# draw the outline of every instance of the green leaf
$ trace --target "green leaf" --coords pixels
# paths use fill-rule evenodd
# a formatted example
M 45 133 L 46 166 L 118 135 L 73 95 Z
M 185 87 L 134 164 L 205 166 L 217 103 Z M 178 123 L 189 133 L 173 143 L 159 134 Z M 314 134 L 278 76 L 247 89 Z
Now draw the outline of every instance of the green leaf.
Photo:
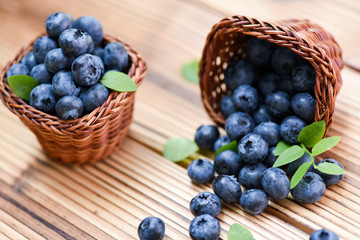
M 163 152 L 163 156 L 169 160 L 175 162 L 181 161 L 182 160 L 189 156 L 198 150 L 198 148 L 197 144 L 193 141 L 185 138 L 172 138 L 167 140 L 166 144 L 164 146 Z
M 341 137 L 339 136 L 335 136 L 331 137 L 325 138 L 319 141 L 312 149 L 312 153 L 315 157 L 316 156 L 332 148 L 333 147 L 340 141 Z
M 292 189 L 298 185 L 298 184 L 301 180 L 309 168 L 312 164 L 312 162 L 305 162 L 299 167 L 293 176 L 291 180 L 291 184 L 290 189 Z
M 275 150 L 275 154 L 273 155 L 278 156 L 283 152 L 283 151 L 291 147 L 292 146 L 284 141 L 279 141 L 277 145 Z
M 304 144 L 306 147 L 310 148 L 312 147 L 318 142 L 322 139 L 325 133 L 326 126 L 325 121 L 322 120 L 311 124 L 307 126 L 301 130 L 298 136 L 298 140 L 299 142 Z
M 192 61 L 187 63 L 182 66 L 181 72 L 183 77 L 190 82 L 194 83 L 198 83 L 199 81 L 199 75 L 198 77 L 199 69 L 199 60 L 192 60 Z
M 224 151 L 229 150 L 234 151 L 232 152 L 238 153 L 238 144 L 236 140 L 233 141 L 223 146 L 216 151 L 215 156 Z
M 228 240 L 254 240 L 254 238 L 251 232 L 244 226 L 237 223 L 234 223 L 230 228 L 228 232 Z
M 111 70 L 104 74 L 104 75 L 100 81 L 100 83 L 104 85 L 106 87 L 119 92 L 133 92 L 137 90 L 137 86 L 135 82 L 126 74 L 122 72 Z
M 345 174 L 345 170 L 343 169 L 339 166 L 333 163 L 327 162 L 323 162 L 325 163 L 322 163 L 317 166 L 317 170 L 318 170 L 324 173 L 332 175 L 340 175 Z
M 283 151 L 277 159 L 274 164 L 273 167 L 279 167 L 287 164 L 296 160 L 302 156 L 304 153 L 306 151 L 297 145 L 294 145 L 289 148 Z
M 12 90 L 16 95 L 24 100 L 29 100 L 32 89 L 39 85 L 38 81 L 34 78 L 26 75 L 15 75 L 7 78 L 9 85 Z

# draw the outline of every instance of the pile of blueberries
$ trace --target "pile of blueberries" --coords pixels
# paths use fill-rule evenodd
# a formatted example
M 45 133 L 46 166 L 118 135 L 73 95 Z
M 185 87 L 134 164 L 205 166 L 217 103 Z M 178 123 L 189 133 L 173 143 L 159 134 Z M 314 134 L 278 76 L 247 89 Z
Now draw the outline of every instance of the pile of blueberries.
M 29 52 L 19 63 L 12 65 L 7 73 L 7 77 L 15 75 L 29 75 L 38 81 L 39 85 L 32 90 L 30 96 L 29 104 L 35 108 L 44 112 L 56 115 L 60 118 L 66 120 L 78 118 L 85 114 L 90 112 L 102 104 L 108 98 L 109 90 L 99 82 L 105 71 L 113 70 L 123 72 L 127 70 L 129 63 L 129 57 L 123 45 L 119 42 L 114 42 L 106 44 L 103 40 L 103 31 L 101 23 L 95 17 L 89 16 L 83 16 L 73 21 L 73 17 L 67 13 L 57 12 L 50 15 L 47 19 L 45 24 L 48 36 L 42 36 L 35 41 L 33 47 L 33 51 Z

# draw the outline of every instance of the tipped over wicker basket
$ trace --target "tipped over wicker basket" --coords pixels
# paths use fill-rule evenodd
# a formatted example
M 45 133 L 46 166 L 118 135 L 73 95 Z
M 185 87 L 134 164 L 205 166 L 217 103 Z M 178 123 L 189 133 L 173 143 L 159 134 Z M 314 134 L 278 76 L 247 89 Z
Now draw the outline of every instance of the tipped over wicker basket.
M 13 93 L 6 81 L 6 73 L 12 65 L 19 62 L 28 52 L 32 51 L 34 40 L 27 46 L 21 49 L 16 55 L 14 59 L 7 63 L 0 73 L 0 97 L 5 106 L 12 112 L 17 115 L 20 119 L 36 136 L 42 146 L 49 156 L 62 162 L 80 165 L 80 164 L 91 163 L 103 159 L 113 152 L 115 148 L 123 142 L 128 132 L 132 117 L 135 93 L 131 92 L 127 93 L 111 92 L 108 98 L 102 105 L 83 117 L 72 120 L 62 120 L 55 116 L 45 113 L 34 108 Z M 127 51 L 132 65 L 129 67 L 128 74 L 135 82 L 139 87 L 145 76 L 147 68 L 146 64 L 141 55 L 128 45 L 117 39 L 109 35 L 104 35 L 104 43 L 109 42 L 118 41 L 122 43 Z
M 331 125 L 335 107 L 335 99 L 341 87 L 342 81 L 340 74 L 340 70 L 343 66 L 343 62 L 341 56 L 341 49 L 331 34 L 320 26 L 306 20 L 287 20 L 275 22 L 266 22 L 243 16 L 232 16 L 221 20 L 220 22 L 214 25 L 207 38 L 200 63 L 200 73 L 199 71 L 201 94 L 204 106 L 208 114 L 213 121 L 220 126 L 224 128 L 225 119 L 220 109 L 220 100 L 229 92 L 226 88 L 224 81 L 224 71 L 231 58 L 239 55 L 243 52 L 247 39 L 251 36 L 265 40 L 280 46 L 288 48 L 308 61 L 314 67 L 316 74 L 315 95 L 317 102 L 314 121 L 324 120 L 328 130 Z

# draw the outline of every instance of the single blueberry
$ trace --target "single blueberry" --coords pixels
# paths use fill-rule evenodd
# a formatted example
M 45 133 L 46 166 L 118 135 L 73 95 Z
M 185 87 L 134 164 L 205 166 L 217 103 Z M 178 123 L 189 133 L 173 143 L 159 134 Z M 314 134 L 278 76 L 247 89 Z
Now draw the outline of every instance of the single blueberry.
M 267 196 L 264 191 L 257 189 L 249 189 L 244 192 L 241 197 L 240 202 L 241 205 L 244 210 L 248 213 L 252 215 L 256 215 L 260 214 L 264 211 L 268 204 L 268 200 Z
M 213 180 L 212 185 L 212 187 L 215 194 L 226 203 L 239 203 L 242 192 L 240 184 L 234 176 L 226 175 L 219 175 Z
M 247 84 L 251 85 L 254 81 L 255 75 L 255 70 L 252 64 L 242 59 L 236 59 L 238 60 L 234 60 L 230 61 L 224 73 L 224 81 L 226 85 L 228 90 L 234 91 L 236 88 L 242 84 Z
M 315 169 L 315 173 L 316 173 L 323 179 L 324 183 L 328 186 L 330 185 L 334 185 L 338 183 L 343 179 L 344 175 L 333 175 L 327 174 L 322 172 L 317 169 Z M 318 162 L 317 166 L 318 165 L 322 163 L 332 163 L 337 165 L 343 169 L 344 169 L 343 165 L 337 161 L 331 158 L 327 158 L 329 159 L 324 159 L 319 162 Z
M 304 65 L 302 65 L 295 68 L 292 72 L 292 84 L 294 89 L 299 92 L 313 92 L 316 80 L 316 74 L 314 68 L 308 64 Z
M 303 163 L 307 162 L 311 162 L 311 160 L 310 156 L 306 153 L 304 153 L 303 156 L 302 156 L 295 161 L 292 162 L 288 164 L 288 174 L 291 176 L 293 176 L 297 170 Z M 308 172 L 312 172 L 314 169 L 312 163 L 307 171 Z
M 266 98 L 265 103 L 268 110 L 274 117 L 282 117 L 290 113 L 290 109 L 291 105 L 288 94 L 284 92 L 280 91 L 273 93 L 266 96 Z
M 57 48 L 49 51 L 46 56 L 44 62 L 49 72 L 54 73 L 64 69 L 70 69 L 73 59 L 72 57 L 69 57 L 65 55 L 61 49 L 62 48 Z
M 220 137 L 215 141 L 214 146 L 214 148 L 213 146 L 215 152 L 219 150 L 221 147 L 226 145 L 230 143 L 231 141 L 231 139 L 227 136 L 224 136 Z
M 264 165 L 265 164 L 259 163 L 256 164 L 250 165 L 246 165 L 241 169 L 239 174 L 238 177 L 240 184 L 241 184 L 247 189 L 262 189 L 261 182 L 263 172 L 268 168 Z
M 220 234 L 220 226 L 219 221 L 215 218 L 208 214 L 205 214 L 198 216 L 194 219 L 191 221 L 189 229 L 189 234 L 192 240 L 216 240 L 219 238 Z
M 99 57 L 91 55 L 92 54 L 83 54 L 75 59 L 72 64 L 71 68 L 73 75 L 74 79 L 79 85 L 84 86 L 91 86 L 98 82 L 104 72 L 104 66 Z
M 213 179 L 215 170 L 213 165 L 209 160 L 203 159 L 198 159 L 193 161 L 192 161 L 188 167 L 187 170 L 188 175 L 192 181 L 193 182 L 199 184 L 201 184 L 209 182 Z
M 198 145 L 200 149 L 209 150 L 211 150 L 213 147 L 215 142 L 219 137 L 220 134 L 218 128 L 214 125 L 201 125 L 197 130 L 195 136 L 195 141 L 197 145 Z
M 104 63 L 106 67 L 108 70 L 112 70 L 125 71 L 129 63 L 129 57 L 127 52 L 123 45 L 119 42 L 113 42 L 106 45 L 103 52 L 103 57 Z
M 296 115 L 297 115 L 306 122 L 310 123 L 314 121 L 314 117 L 315 113 L 317 100 L 310 94 L 308 93 L 297 93 L 292 99 L 291 106 Z
M 31 71 L 30 76 L 36 79 L 40 84 L 45 83 L 51 83 L 53 75 L 47 69 L 45 64 L 43 63 L 34 66 Z
M 83 54 L 90 52 L 92 52 L 94 48 L 94 44 L 93 41 L 88 33 L 78 29 L 67 29 L 61 33 L 58 40 L 60 48 L 61 48 L 66 55 L 70 56 L 74 56 L 76 57 Z
M 138 235 L 140 239 L 141 240 L 160 240 L 164 238 L 165 232 L 165 226 L 164 222 L 160 218 L 151 216 L 152 217 L 148 217 L 144 218 L 138 227 Z
M 243 84 L 236 88 L 232 96 L 232 100 L 234 104 L 237 109 L 243 112 L 249 112 L 255 110 L 258 104 L 259 100 L 257 90 L 249 85 L 245 84 Z
M 220 198 L 216 195 L 214 193 L 206 192 L 202 192 L 193 198 L 190 203 L 190 209 L 192 213 L 194 216 L 198 216 L 204 214 L 208 214 L 214 217 L 216 217 L 221 211 L 222 204 Z
M 72 25 L 72 28 L 79 29 L 89 34 L 93 40 L 95 45 L 99 44 L 102 41 L 103 37 L 103 31 L 102 26 L 100 22 L 97 18 L 90 16 L 82 16 L 74 21 Z
M 270 73 L 266 74 L 259 80 L 258 85 L 259 90 L 265 97 L 268 93 L 269 94 L 273 93 L 279 90 L 280 83 L 281 79 L 279 75 L 273 73 Z
M 339 240 L 339 239 L 338 235 L 330 230 L 326 229 L 322 229 L 315 231 L 310 235 L 310 239 L 308 240 Z
M 47 53 L 51 50 L 56 48 L 58 47 L 56 42 L 52 39 L 46 36 L 42 36 L 35 41 L 33 47 L 33 52 L 37 63 L 43 63 Z
M 242 137 L 253 130 L 254 126 L 255 125 L 253 120 L 249 114 L 247 113 L 239 112 L 235 112 L 230 115 L 226 120 L 225 125 L 225 130 L 230 139 L 233 140 L 240 141 Z
M 283 120 L 280 126 L 280 135 L 284 141 L 285 141 L 290 144 L 298 144 L 298 136 L 300 132 L 306 125 L 306 123 L 302 120 L 299 118 L 295 116 L 289 116 Z
M 320 200 L 323 195 L 324 195 L 326 188 L 325 184 L 321 177 L 317 174 L 313 172 L 307 172 L 300 181 L 297 186 L 290 190 L 293 197 L 297 202 L 304 203 L 314 203 Z
M 267 122 L 263 122 L 261 123 L 253 129 L 253 132 L 259 135 L 267 142 L 269 146 L 273 146 L 277 144 L 280 140 L 280 134 L 279 129 L 280 129 L 279 125 L 273 122 L 269 121 Z
M 29 70 L 25 64 L 19 63 L 15 63 L 17 64 L 12 65 L 7 72 L 6 75 L 8 77 L 16 75 L 29 75 Z
M 40 84 L 31 90 L 29 104 L 35 108 L 44 112 L 51 113 L 53 113 L 55 109 L 56 100 L 55 96 L 52 91 L 52 85 L 50 84 Z
M 302 60 L 297 54 L 293 53 L 290 49 L 283 47 L 278 47 L 274 52 L 272 56 L 271 63 L 276 72 L 281 75 L 287 75 L 291 74 L 293 70 Z
M 252 111 L 252 116 L 254 121 L 256 124 L 260 124 L 260 123 L 268 121 L 272 121 L 272 117 L 269 112 L 266 106 L 262 104 L 253 112 Z
M 266 157 L 263 161 L 262 163 L 269 168 L 272 167 L 277 159 L 277 157 L 275 155 L 276 146 L 269 148 L 268 153 Z
M 267 195 L 274 200 L 281 200 L 285 199 L 290 191 L 290 182 L 286 174 L 282 169 L 272 167 L 264 171 L 261 182 L 262 186 L 262 187 Z
M 71 15 L 63 12 L 56 12 L 50 15 L 49 15 L 45 23 L 47 34 L 48 32 L 49 37 L 53 38 L 53 39 L 57 40 L 60 34 L 71 26 L 73 19 Z
M 72 72 L 63 70 L 58 72 L 54 75 L 52 82 L 52 90 L 56 97 L 61 98 L 61 97 L 71 95 L 76 96 L 80 95 L 81 87 L 76 84 L 72 77 Z
M 26 65 L 29 71 L 30 69 L 30 72 L 32 68 L 37 64 L 34 53 L 32 51 L 28 53 L 22 58 L 21 63 Z
M 96 108 L 102 105 L 108 97 L 109 93 L 107 89 L 103 84 L 97 83 L 86 90 L 80 94 L 80 99 L 82 100 L 85 112 L 89 112 L 88 113 L 92 111 Z
M 220 103 L 220 107 L 221 111 L 226 118 L 231 114 L 235 112 L 237 110 L 232 100 L 232 95 L 229 94 L 221 99 Z
M 73 96 L 65 96 L 61 98 L 60 98 L 56 104 L 55 106 L 55 110 L 60 119 L 67 120 L 73 119 L 77 118 L 81 116 L 83 112 L 83 104 L 79 97 Z
M 243 162 L 250 164 L 255 164 L 262 161 L 266 157 L 268 150 L 268 145 L 266 141 L 259 135 L 254 133 L 249 133 L 243 137 L 239 143 L 238 148 L 239 155 Z
M 289 96 L 293 96 L 295 93 L 295 91 L 292 85 L 292 76 L 290 75 L 283 75 L 282 77 L 281 75 L 281 80 L 279 86 L 279 90 L 282 91 L 286 92 Z
M 238 175 L 239 172 L 241 168 L 242 162 L 239 155 L 236 153 L 230 150 L 225 150 L 217 155 L 214 160 L 214 166 L 215 170 L 218 174 L 233 175 Z
M 92 52 L 91 54 L 95 55 L 101 58 L 102 59 L 103 59 L 103 55 L 104 49 L 102 47 L 98 46 L 96 46 Z
M 263 65 L 269 63 L 274 47 L 274 45 L 268 41 L 252 37 L 247 42 L 245 48 L 246 59 L 250 62 L 256 66 Z

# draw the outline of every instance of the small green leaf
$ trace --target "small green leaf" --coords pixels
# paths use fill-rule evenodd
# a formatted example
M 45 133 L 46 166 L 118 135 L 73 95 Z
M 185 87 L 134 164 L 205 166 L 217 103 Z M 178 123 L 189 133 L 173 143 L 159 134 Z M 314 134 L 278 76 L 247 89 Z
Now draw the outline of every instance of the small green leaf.
M 323 162 L 325 163 L 322 163 L 317 166 L 317 170 L 318 170 L 324 173 L 332 175 L 340 175 L 345 174 L 345 170 L 343 169 L 339 166 L 333 163 L 327 162 Z
M 216 151 L 215 156 L 224 151 L 229 150 L 234 151 L 232 152 L 238 153 L 238 144 L 236 140 L 233 141 L 223 146 Z
M 181 72 L 183 77 L 190 82 L 194 83 L 198 83 L 199 81 L 199 75 L 198 77 L 199 69 L 199 60 L 194 60 L 192 61 L 187 63 L 182 66 Z
M 228 240 L 254 240 L 254 238 L 251 232 L 244 226 L 237 223 L 234 223 L 230 228 L 228 232 Z
M 298 136 L 298 140 L 299 142 L 304 144 L 306 147 L 310 148 L 312 147 L 318 142 L 322 139 L 325 133 L 326 126 L 325 121 L 322 120 L 311 124 L 307 126 L 301 130 Z
M 274 167 L 279 167 L 287 164 L 296 160 L 301 157 L 304 153 L 305 152 L 304 149 L 303 149 L 297 145 L 294 145 L 289 148 L 283 151 L 277 159 L 273 166 Z
M 284 141 L 279 141 L 277 145 L 275 150 L 275 154 L 273 155 L 278 156 L 283 152 L 283 151 L 291 147 L 292 146 Z
M 16 95 L 24 100 L 29 100 L 32 89 L 39 85 L 38 81 L 34 78 L 26 75 L 15 75 L 7 78 L 9 85 L 12 90 Z
M 319 141 L 312 149 L 312 153 L 315 157 L 316 156 L 332 148 L 333 147 L 340 141 L 341 137 L 339 136 L 335 136 L 331 137 L 325 138 Z
M 100 81 L 100 83 L 104 85 L 106 87 L 119 92 L 133 92 L 137 90 L 137 86 L 135 82 L 126 74 L 122 72 L 111 70 L 104 74 L 104 75 Z
M 166 144 L 164 146 L 163 152 L 163 156 L 169 160 L 175 162 L 181 161 L 182 160 L 189 156 L 198 150 L 198 148 L 197 144 L 193 141 L 185 138 L 172 138 L 167 140 Z
M 298 185 L 298 184 L 301 180 L 309 168 L 312 164 L 312 162 L 305 162 L 299 167 L 293 176 L 291 180 L 291 184 L 290 189 L 292 189 Z

